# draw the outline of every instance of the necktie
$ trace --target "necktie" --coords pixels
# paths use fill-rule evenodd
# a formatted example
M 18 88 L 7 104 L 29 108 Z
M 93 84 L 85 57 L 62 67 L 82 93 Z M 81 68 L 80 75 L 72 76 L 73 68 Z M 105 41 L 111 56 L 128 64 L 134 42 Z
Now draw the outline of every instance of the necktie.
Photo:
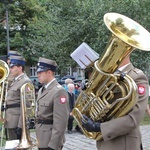
M 42 93 L 46 90 L 45 86 L 43 86 L 42 89 Z

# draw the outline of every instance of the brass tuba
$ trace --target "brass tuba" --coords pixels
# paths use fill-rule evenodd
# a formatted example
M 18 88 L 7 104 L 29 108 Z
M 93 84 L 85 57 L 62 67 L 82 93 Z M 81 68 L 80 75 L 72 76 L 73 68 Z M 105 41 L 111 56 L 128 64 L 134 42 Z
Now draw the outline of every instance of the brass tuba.
M 31 139 L 29 129 L 29 123 L 31 119 L 35 120 L 35 92 L 34 85 L 32 83 L 28 82 L 29 83 L 25 83 L 21 88 L 21 101 L 22 117 L 22 135 L 21 140 L 18 146 L 17 145 L 17 149 L 25 149 L 34 147 L 36 145 Z
M 115 74 L 116 70 L 124 58 L 127 56 L 136 48 L 143 50 L 148 51 L 150 50 L 150 43 L 146 41 L 150 41 L 150 33 L 144 28 L 136 22 L 127 17 L 120 14 L 114 13 L 108 13 L 104 15 L 104 21 L 109 30 L 112 32 L 112 36 L 107 45 L 106 50 L 103 56 L 98 60 L 94 62 L 92 66 L 93 68 L 92 74 L 91 74 L 86 87 L 86 90 L 82 91 L 81 92 L 76 101 L 75 106 L 73 110 L 73 115 L 75 119 L 80 127 L 83 133 L 89 138 L 93 139 L 98 140 L 102 139 L 102 135 L 101 132 L 90 132 L 86 131 L 82 125 L 83 114 L 89 117 L 95 121 L 99 121 L 103 122 L 111 120 L 113 118 L 117 118 L 126 115 L 132 108 L 135 104 L 137 100 L 137 87 L 134 81 L 127 75 L 120 76 L 120 74 Z M 118 89 L 122 96 L 116 99 L 114 93 Z M 82 62 L 84 60 L 79 60 Z M 91 63 L 92 65 L 92 60 Z

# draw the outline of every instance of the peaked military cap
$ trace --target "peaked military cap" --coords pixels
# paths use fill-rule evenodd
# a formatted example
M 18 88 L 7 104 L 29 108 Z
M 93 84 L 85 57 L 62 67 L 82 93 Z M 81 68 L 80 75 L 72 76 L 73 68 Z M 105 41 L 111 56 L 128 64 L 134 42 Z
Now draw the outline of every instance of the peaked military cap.
M 25 58 L 24 57 L 20 55 L 21 56 L 16 56 L 12 55 L 11 57 L 10 55 L 10 67 L 16 66 L 20 65 L 18 66 L 25 66 Z
M 21 56 L 21 54 L 17 51 L 9 51 L 8 54 L 8 58 L 10 58 L 10 56 Z
M 57 67 L 57 63 L 53 60 L 52 60 L 45 58 L 40 57 L 37 65 L 37 73 L 40 72 L 41 72 L 45 71 L 50 70 L 54 72 L 55 72 Z

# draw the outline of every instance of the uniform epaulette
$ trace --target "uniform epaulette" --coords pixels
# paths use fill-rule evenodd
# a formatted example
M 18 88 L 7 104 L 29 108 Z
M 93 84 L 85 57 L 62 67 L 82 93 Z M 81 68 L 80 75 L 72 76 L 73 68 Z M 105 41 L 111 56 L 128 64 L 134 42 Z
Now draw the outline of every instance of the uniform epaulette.
M 135 70 L 135 73 L 139 74 L 144 72 L 143 71 L 139 69 L 135 68 L 134 72 Z
M 62 88 L 62 86 L 61 85 L 57 85 L 57 88 Z
M 25 74 L 24 77 L 25 80 L 30 80 L 28 76 Z

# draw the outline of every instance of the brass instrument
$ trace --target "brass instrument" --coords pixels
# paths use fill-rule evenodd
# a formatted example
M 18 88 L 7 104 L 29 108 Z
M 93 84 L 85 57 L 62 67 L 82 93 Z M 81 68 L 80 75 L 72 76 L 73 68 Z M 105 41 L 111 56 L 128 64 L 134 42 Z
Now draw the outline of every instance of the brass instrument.
M 28 126 L 29 121 L 31 118 L 35 120 L 35 92 L 34 85 L 31 83 L 29 82 L 25 84 L 21 87 L 21 101 L 22 117 L 22 135 L 21 140 L 18 146 L 17 145 L 17 149 L 25 149 L 34 147 L 35 145 L 33 141 L 31 139 L 29 131 L 29 124 Z
M 2 123 L 1 132 L 1 136 L 0 147 L 2 147 L 2 143 L 4 135 L 4 129 L 5 115 L 5 111 L 4 109 L 2 113 L 2 107 L 5 108 L 6 103 L 5 99 L 6 99 L 8 87 L 8 83 L 7 78 L 9 74 L 9 68 L 7 64 L 7 63 L 2 60 L 0 60 L 0 122 Z
M 132 108 L 135 104 L 137 100 L 137 87 L 134 81 L 127 75 L 120 76 L 120 74 L 114 73 L 119 66 L 123 59 L 127 56 L 136 48 L 143 50 L 148 51 L 150 50 L 150 43 L 146 41 L 150 41 L 150 33 L 144 28 L 136 22 L 127 17 L 120 14 L 114 13 L 108 13 L 104 15 L 104 21 L 109 30 L 112 32 L 112 36 L 106 47 L 106 50 L 103 56 L 98 60 L 94 62 L 93 71 L 89 79 L 85 90 L 81 92 L 76 101 L 75 106 L 73 110 L 73 115 L 75 119 L 80 127 L 83 133 L 88 137 L 93 139 L 98 140 L 102 139 L 102 135 L 101 132 L 90 132 L 86 131 L 82 124 L 82 120 L 84 114 L 90 118 L 95 121 L 99 121 L 103 122 L 126 115 Z M 115 91 L 118 89 L 122 96 L 115 99 Z
M 8 82 L 6 80 L 9 74 L 9 68 L 7 64 L 7 63 L 2 60 L 0 60 L 0 110 L 2 107 L 2 106 L 5 102 L 5 92 L 8 92 L 4 90 L 8 88 L 5 88 L 5 84 Z M 0 111 L 0 122 L 3 122 L 4 124 L 4 118 L 1 110 Z

